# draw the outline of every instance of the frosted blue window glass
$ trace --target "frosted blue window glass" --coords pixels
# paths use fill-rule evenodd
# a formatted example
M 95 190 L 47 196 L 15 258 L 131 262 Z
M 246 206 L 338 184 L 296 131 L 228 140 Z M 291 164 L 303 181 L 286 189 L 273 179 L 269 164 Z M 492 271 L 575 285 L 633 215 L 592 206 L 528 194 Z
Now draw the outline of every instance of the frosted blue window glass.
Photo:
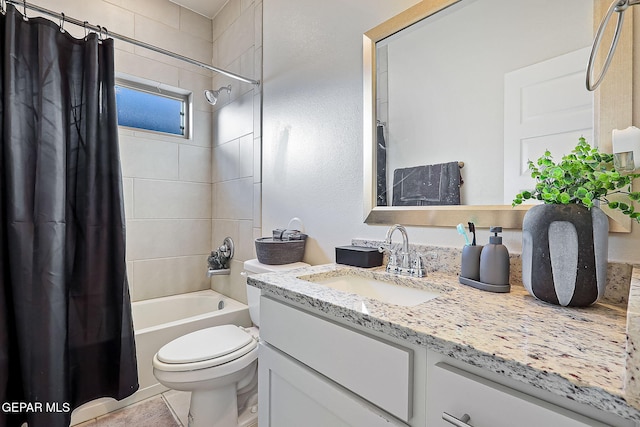
M 160 132 L 178 135 L 184 135 L 184 101 L 121 86 L 116 86 L 116 98 L 118 118 L 118 124 L 124 126 Z

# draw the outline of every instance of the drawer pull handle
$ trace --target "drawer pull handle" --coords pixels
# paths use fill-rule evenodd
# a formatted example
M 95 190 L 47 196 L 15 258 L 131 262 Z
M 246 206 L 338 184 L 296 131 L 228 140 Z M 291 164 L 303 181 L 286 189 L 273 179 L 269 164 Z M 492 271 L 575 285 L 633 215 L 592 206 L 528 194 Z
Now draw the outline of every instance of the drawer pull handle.
M 445 412 L 443 412 L 442 417 L 442 419 L 453 425 L 457 427 L 474 427 L 466 422 L 470 421 L 470 416 L 467 414 L 465 414 L 459 419 Z

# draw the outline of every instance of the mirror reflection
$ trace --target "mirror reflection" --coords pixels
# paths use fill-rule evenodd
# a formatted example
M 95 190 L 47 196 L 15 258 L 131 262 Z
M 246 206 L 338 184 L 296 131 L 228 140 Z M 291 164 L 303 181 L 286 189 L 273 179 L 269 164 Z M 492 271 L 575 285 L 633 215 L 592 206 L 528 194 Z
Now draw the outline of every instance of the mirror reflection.
M 517 192 L 530 186 L 526 162 L 539 157 L 547 148 L 557 155 L 570 151 L 581 135 L 593 142 L 593 95 L 585 89 L 584 72 L 593 35 L 593 1 L 577 0 L 540 0 L 521 2 L 515 8 L 512 0 L 464 0 L 375 43 L 375 131 L 372 135 L 376 145 L 373 197 L 377 206 L 484 205 L 509 205 Z

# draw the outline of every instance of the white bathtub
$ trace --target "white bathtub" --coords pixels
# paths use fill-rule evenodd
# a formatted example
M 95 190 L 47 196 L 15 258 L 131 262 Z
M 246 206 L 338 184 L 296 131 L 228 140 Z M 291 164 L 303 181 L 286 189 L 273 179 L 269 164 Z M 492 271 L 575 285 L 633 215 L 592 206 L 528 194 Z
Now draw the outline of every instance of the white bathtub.
M 132 307 L 140 388 L 135 394 L 119 402 L 112 399 L 99 399 L 83 405 L 72 413 L 72 424 L 79 423 L 168 390 L 156 381 L 153 374 L 152 359 L 155 354 L 163 345 L 180 336 L 196 330 L 226 324 L 234 324 L 242 326 L 251 326 L 248 306 L 211 290 L 205 290 L 190 293 L 136 302 L 132 303 Z

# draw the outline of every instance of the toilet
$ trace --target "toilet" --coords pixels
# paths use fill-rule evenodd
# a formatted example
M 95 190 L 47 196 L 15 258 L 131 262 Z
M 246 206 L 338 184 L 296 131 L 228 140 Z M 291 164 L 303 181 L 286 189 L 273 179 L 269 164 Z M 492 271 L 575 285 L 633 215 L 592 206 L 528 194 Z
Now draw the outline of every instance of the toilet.
M 251 320 L 255 326 L 250 329 L 234 325 L 225 325 L 208 328 L 189 333 L 170 342 L 162 347 L 153 358 L 153 373 L 160 383 L 171 389 L 191 392 L 191 398 L 188 423 L 189 427 L 257 427 L 257 363 L 260 289 L 247 285 L 247 296 Z M 309 266 L 302 262 L 280 265 L 268 265 L 259 263 L 257 259 L 245 261 L 243 275 L 289 270 Z

